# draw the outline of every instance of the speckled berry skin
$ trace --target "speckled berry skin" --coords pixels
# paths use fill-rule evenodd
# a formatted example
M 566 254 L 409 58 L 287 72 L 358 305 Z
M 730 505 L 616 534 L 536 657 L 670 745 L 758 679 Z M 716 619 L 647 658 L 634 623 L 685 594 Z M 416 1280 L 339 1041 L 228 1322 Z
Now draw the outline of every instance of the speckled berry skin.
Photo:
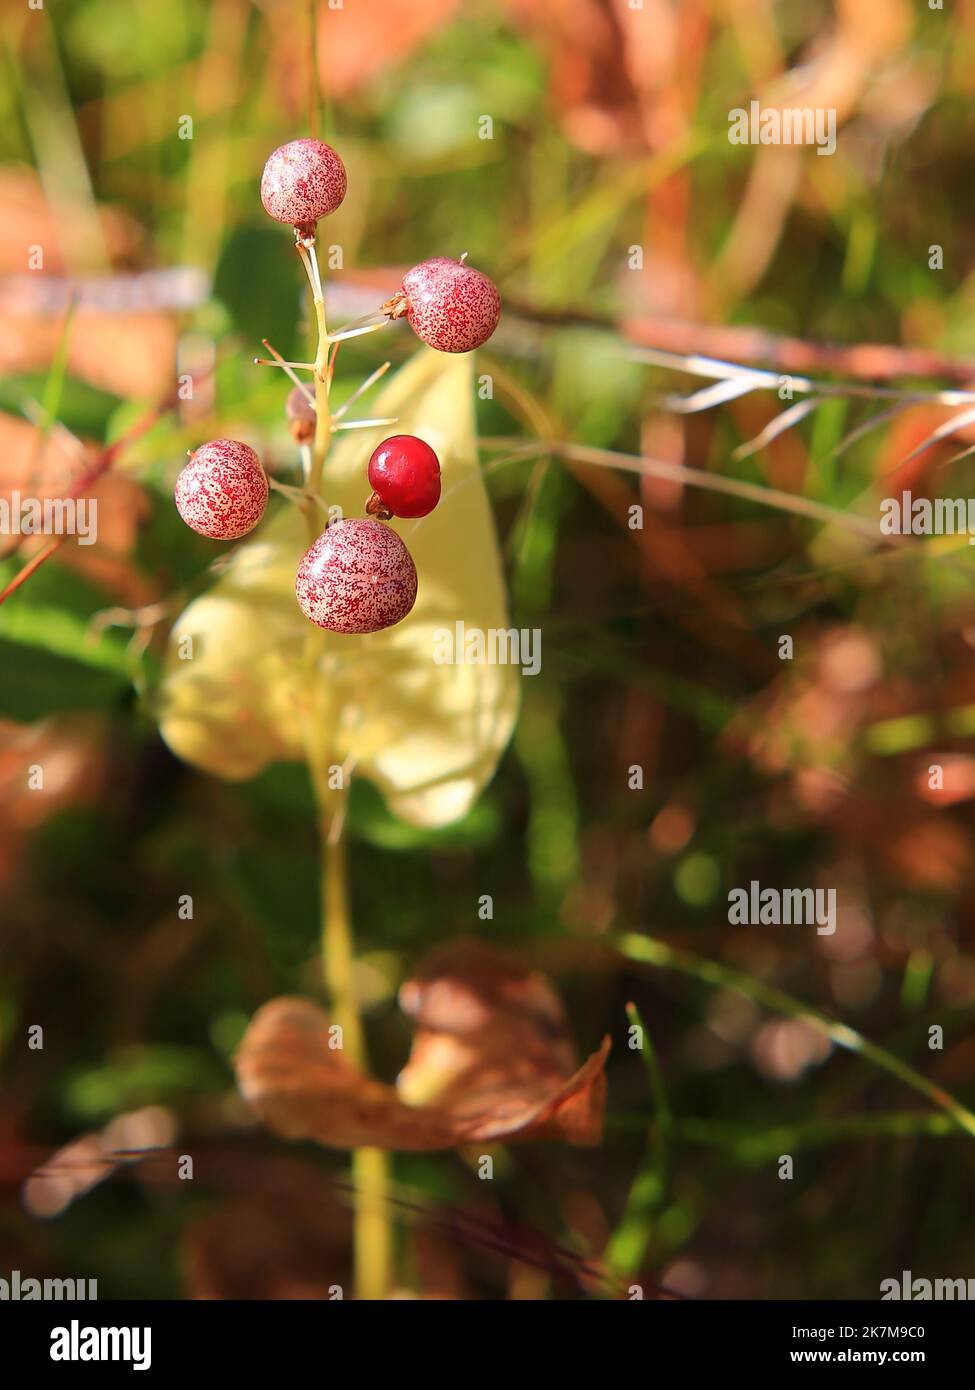
M 218 540 L 235 540 L 250 532 L 260 519 L 266 507 L 269 489 L 267 477 L 255 451 L 245 444 L 231 439 L 218 439 L 204 444 L 196 450 L 178 476 L 174 492 L 176 507 L 184 522 L 201 535 Z
M 296 575 L 296 595 L 302 611 L 315 625 L 336 633 L 357 634 L 373 632 L 389 627 L 406 617 L 414 605 L 417 589 L 417 576 L 414 562 L 401 538 L 387 524 L 367 518 L 347 518 L 330 525 L 303 556 Z
M 404 276 L 402 290 L 406 303 L 408 322 L 420 339 L 440 351 L 456 353 L 470 351 L 480 346 L 490 338 L 498 324 L 501 309 L 500 298 L 496 287 L 490 278 L 460 261 L 445 257 L 437 257 L 415 266 Z
M 368 462 L 368 480 L 378 497 L 392 515 L 404 518 L 418 518 L 427 515 L 436 507 L 441 495 L 440 464 L 435 451 L 423 440 L 415 436 L 402 434 L 387 438 L 375 449 Z
M 347 180 L 345 167 L 338 153 L 324 142 L 307 137 L 286 143 L 272 152 L 266 163 L 261 182 L 261 196 L 264 207 L 270 216 L 283 223 L 302 228 L 312 228 L 318 220 L 334 212 L 341 204 L 346 194 Z

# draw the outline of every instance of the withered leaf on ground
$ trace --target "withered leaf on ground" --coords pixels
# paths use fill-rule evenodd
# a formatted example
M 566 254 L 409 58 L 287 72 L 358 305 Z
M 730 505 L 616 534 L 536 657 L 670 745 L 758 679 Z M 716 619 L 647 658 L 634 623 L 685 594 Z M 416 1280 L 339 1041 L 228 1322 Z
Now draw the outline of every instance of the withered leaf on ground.
M 235 1060 L 240 1091 L 274 1132 L 291 1139 L 309 1138 L 336 1149 L 368 1146 L 399 1150 L 437 1150 L 471 1142 L 555 1138 L 584 1146 L 600 1142 L 605 1098 L 604 1064 L 611 1044 L 609 1039 L 577 1070 L 560 1001 L 544 977 L 478 942 L 462 941 L 435 953 L 401 992 L 401 1005 L 417 1021 L 411 1056 L 395 1087 L 365 1075 L 335 1047 L 327 1015 L 308 999 L 285 997 L 264 1004 L 251 1022 Z

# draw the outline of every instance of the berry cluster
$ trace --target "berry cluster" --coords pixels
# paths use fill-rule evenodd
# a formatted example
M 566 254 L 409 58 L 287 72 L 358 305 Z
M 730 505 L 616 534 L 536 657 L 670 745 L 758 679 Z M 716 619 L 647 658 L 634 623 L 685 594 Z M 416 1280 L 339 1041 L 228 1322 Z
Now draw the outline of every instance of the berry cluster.
M 439 503 L 441 491 L 440 463 L 434 450 L 420 438 L 402 433 L 385 439 L 371 454 L 366 475 L 372 491 L 365 505 L 366 517 L 334 521 L 312 544 L 297 566 L 296 593 L 299 606 L 313 624 L 333 632 L 356 634 L 378 631 L 404 619 L 414 606 L 418 584 L 415 564 L 402 538 L 386 523 L 393 518 L 416 519 L 428 515 Z M 380 310 L 363 332 L 404 317 L 421 341 L 442 352 L 468 352 L 482 345 L 493 334 L 500 317 L 500 297 L 490 278 L 466 264 L 466 254 L 460 258 L 436 257 L 414 267 L 404 276 L 401 289 Z M 255 451 L 241 442 L 221 438 L 198 447 L 176 480 L 175 501 L 181 518 L 197 532 L 214 540 L 237 540 L 259 522 L 268 500 L 269 481 Z M 323 141 L 301 138 L 277 148 L 268 158 L 261 182 L 262 203 L 271 217 L 294 228 L 295 240 L 320 304 L 321 284 L 313 251 L 317 222 L 340 207 L 347 190 L 346 170 L 338 153 Z M 298 383 L 287 398 L 286 411 L 290 432 L 305 452 L 312 450 L 322 398 L 326 403 L 331 371 L 322 369 L 328 355 L 322 327 L 319 357 L 312 367 L 318 388 L 314 396 Z M 297 382 L 292 366 L 277 358 Z

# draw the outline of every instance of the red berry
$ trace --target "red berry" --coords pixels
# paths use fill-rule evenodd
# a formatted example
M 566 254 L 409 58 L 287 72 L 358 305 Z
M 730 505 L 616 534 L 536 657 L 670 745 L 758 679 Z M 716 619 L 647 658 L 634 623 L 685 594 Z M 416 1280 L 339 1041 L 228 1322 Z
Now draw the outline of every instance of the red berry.
M 347 182 L 345 167 L 337 152 L 325 143 L 314 139 L 302 138 L 285 144 L 273 151 L 266 162 L 261 183 L 261 198 L 266 211 L 280 222 L 303 228 L 313 227 L 318 220 L 334 212 L 341 204 L 346 194 Z
M 404 619 L 415 604 L 418 577 L 412 557 L 398 534 L 380 521 L 348 517 L 329 526 L 303 556 L 296 575 L 296 596 L 303 613 L 318 626 L 334 632 L 349 634 L 366 633 L 386 628 Z
M 193 530 L 212 539 L 229 540 L 237 539 L 251 531 L 263 514 L 268 498 L 268 480 L 256 452 L 244 443 L 229 439 L 219 439 L 204 444 L 195 451 L 177 478 L 174 493 L 177 510 L 182 518 Z
M 389 514 L 403 518 L 418 518 L 429 514 L 438 503 L 441 493 L 440 465 L 436 453 L 426 442 L 415 436 L 402 434 L 390 437 L 383 441 L 372 454 L 368 466 L 368 480 L 375 492 L 366 509 L 374 513 L 381 505 Z
M 446 352 L 465 352 L 477 348 L 491 337 L 499 321 L 501 306 L 497 288 L 489 277 L 460 261 L 445 257 L 437 257 L 415 266 L 404 276 L 402 288 L 408 321 L 419 338 L 436 349 Z

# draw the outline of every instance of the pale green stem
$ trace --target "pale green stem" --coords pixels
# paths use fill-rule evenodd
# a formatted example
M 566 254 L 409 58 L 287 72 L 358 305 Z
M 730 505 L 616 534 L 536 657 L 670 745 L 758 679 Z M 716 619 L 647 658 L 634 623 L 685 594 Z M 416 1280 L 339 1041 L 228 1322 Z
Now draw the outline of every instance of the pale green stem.
M 318 342 L 314 362 L 314 381 L 316 420 L 309 484 L 310 492 L 320 497 L 325 458 L 331 441 L 332 427 L 329 398 L 330 388 L 328 369 L 328 357 L 329 345 L 323 289 L 314 241 L 307 247 L 301 239 L 296 237 L 296 244 L 309 281 L 316 320 Z M 311 507 L 307 513 L 314 540 L 319 533 L 318 519 Z
M 308 754 L 317 799 L 322 861 L 322 925 L 321 946 L 325 984 L 335 1017 L 341 1027 L 345 1052 L 352 1064 L 363 1070 L 367 1062 L 355 981 L 354 941 L 349 903 L 347 863 L 334 791 L 328 787 L 328 768 L 333 760 L 328 749 L 334 714 L 328 707 L 328 687 L 318 671 L 324 633 L 310 632 L 307 652 L 311 689 Z M 353 1153 L 355 1287 L 357 1299 L 382 1300 L 389 1294 L 391 1264 L 391 1238 L 387 1214 L 390 1177 L 389 1155 L 380 1149 L 362 1148 Z M 332 434 L 328 356 L 329 346 L 323 289 L 313 238 L 308 246 L 296 237 L 296 245 L 310 284 L 318 335 L 314 371 L 316 426 L 307 473 L 307 486 L 311 496 L 305 512 L 312 543 L 322 530 L 316 499 L 321 497 L 324 465 Z

